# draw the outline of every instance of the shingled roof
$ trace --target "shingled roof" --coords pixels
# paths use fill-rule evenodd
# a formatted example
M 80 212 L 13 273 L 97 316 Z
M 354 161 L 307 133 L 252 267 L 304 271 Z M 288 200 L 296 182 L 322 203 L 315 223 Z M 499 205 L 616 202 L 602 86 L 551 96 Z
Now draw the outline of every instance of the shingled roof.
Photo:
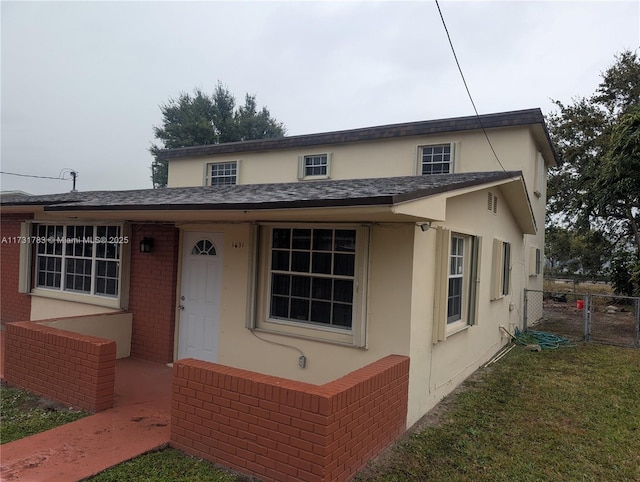
M 186 158 L 211 155 L 293 148 L 347 143 L 443 133 L 450 132 L 529 125 L 536 125 L 540 127 L 541 136 L 545 136 L 550 146 L 551 142 L 540 108 L 531 109 L 475 116 L 462 117 L 396 124 L 305 135 L 289 136 L 277 138 L 178 148 L 162 150 L 158 154 L 158 158 L 164 160 Z M 556 157 L 555 153 L 551 154 Z
M 426 176 L 414 176 L 398 177 L 267 184 L 189 187 L 122 191 L 98 191 L 16 197 L 1 200 L 3 208 L 32 206 L 43 207 L 45 211 L 178 210 L 255 210 L 324 207 L 392 205 L 445 192 L 521 176 L 521 171 L 496 171 L 492 172 L 461 173 Z

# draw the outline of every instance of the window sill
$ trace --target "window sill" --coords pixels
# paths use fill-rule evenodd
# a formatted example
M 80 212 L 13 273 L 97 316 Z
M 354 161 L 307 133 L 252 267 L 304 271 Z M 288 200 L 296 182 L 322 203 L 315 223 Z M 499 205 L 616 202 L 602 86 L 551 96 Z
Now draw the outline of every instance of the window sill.
M 328 175 L 317 175 L 313 176 L 306 176 L 302 178 L 299 179 L 299 181 L 310 181 L 317 180 L 330 179 L 330 176 Z
M 445 337 L 448 338 L 451 336 L 464 331 L 470 328 L 471 325 L 464 323 L 459 322 L 451 325 L 446 328 Z
M 355 339 L 353 330 L 345 330 L 311 325 L 307 326 L 299 323 L 291 322 L 284 320 L 268 319 L 257 323 L 254 330 L 262 332 L 322 342 L 346 346 L 357 347 L 354 341 Z
M 50 290 L 43 288 L 33 288 L 30 294 L 32 296 L 72 302 L 106 307 L 116 309 L 122 309 L 119 298 L 109 298 L 91 295 Z
M 272 329 L 263 327 L 249 328 L 251 332 L 267 334 L 312 341 L 317 342 L 353 348 L 366 349 L 364 346 L 358 346 L 353 343 L 353 337 L 349 335 L 349 340 L 334 339 L 328 337 L 316 336 L 278 329 Z

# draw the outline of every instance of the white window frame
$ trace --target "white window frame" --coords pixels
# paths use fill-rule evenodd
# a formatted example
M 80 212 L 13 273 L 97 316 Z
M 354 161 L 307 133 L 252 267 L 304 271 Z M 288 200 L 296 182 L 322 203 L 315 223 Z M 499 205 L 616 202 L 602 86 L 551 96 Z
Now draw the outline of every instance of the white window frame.
M 306 180 L 329 179 L 331 175 L 331 164 L 332 152 L 319 152 L 321 153 L 307 154 L 298 156 L 298 174 L 297 176 L 298 180 Z M 315 174 L 307 172 L 309 168 L 313 169 L 315 167 L 325 167 L 325 173 L 321 174 Z M 324 164 L 307 165 L 309 160 L 313 160 L 325 158 Z
M 512 248 L 512 243 L 494 238 L 493 242 L 492 265 L 492 277 L 491 300 L 497 300 L 503 298 L 511 293 Z
M 209 162 L 205 164 L 204 183 L 205 186 L 213 186 L 234 185 L 238 185 L 239 176 L 240 162 L 237 160 L 231 160 L 227 161 L 223 161 Z M 212 171 L 213 166 L 230 166 L 231 172 L 227 174 L 226 167 L 222 175 L 213 176 Z M 213 183 L 214 179 L 221 180 L 233 179 L 233 182 L 219 182 Z
M 29 221 L 23 224 L 21 232 L 28 233 L 33 242 L 20 252 L 20 291 L 31 295 L 67 301 L 84 303 L 118 309 L 127 309 L 128 305 L 130 243 L 131 237 L 129 225 L 122 223 L 110 223 L 91 221 L 69 223 Z M 90 288 L 88 292 L 77 290 L 67 289 L 66 279 L 67 260 L 74 260 L 91 261 L 91 275 Z M 70 234 L 73 238 L 73 230 L 68 228 L 77 226 L 92 226 L 93 230 L 91 235 L 94 240 L 90 256 L 78 256 L 70 246 L 71 254 L 67 251 L 67 238 Z M 60 283 L 58 287 L 39 284 L 39 259 L 49 258 L 60 258 Z M 38 252 L 46 249 L 39 246 L 53 246 L 39 236 L 41 226 L 48 230 L 52 226 L 62 226 L 62 244 L 58 254 Z M 105 240 L 95 237 L 101 227 L 106 227 L 107 242 L 117 246 L 118 257 L 98 256 L 99 246 Z M 98 278 L 115 280 L 117 284 L 117 293 L 113 295 L 98 292 Z M 117 279 L 109 276 L 99 276 L 98 263 L 116 263 L 118 270 Z M 117 232 L 113 232 L 113 228 L 117 228 Z
M 432 339 L 435 343 L 477 324 L 478 296 L 480 269 L 481 237 L 471 234 L 451 231 L 440 226 L 436 232 L 436 284 L 434 310 L 434 323 Z M 450 293 L 450 282 L 454 279 L 460 279 L 462 283 L 461 298 L 459 316 L 452 316 L 449 309 Z M 453 245 L 462 246 L 462 250 L 453 251 Z M 454 263 L 455 259 L 461 262 Z
M 441 143 L 425 144 L 417 146 L 416 153 L 416 175 L 432 175 L 449 174 L 457 172 L 457 164 L 459 159 L 460 143 L 458 142 L 445 142 Z M 438 147 L 448 147 L 449 151 L 449 159 L 448 164 L 449 168 L 448 172 L 424 173 L 424 149 L 440 148 Z
M 254 269 L 256 282 L 256 305 L 247 327 L 259 331 L 356 347 L 366 347 L 366 335 L 367 277 L 369 258 L 369 227 L 365 225 L 345 224 L 327 224 L 265 223 L 260 225 L 256 237 L 258 252 Z M 271 316 L 272 290 L 271 282 L 273 273 L 272 266 L 272 239 L 273 229 L 287 229 L 344 230 L 356 230 L 355 261 L 353 280 L 352 319 L 350 328 L 333 326 L 327 324 L 315 323 Z M 314 273 L 298 272 L 301 277 L 314 278 Z M 343 278 L 332 274 L 324 277 L 334 280 Z

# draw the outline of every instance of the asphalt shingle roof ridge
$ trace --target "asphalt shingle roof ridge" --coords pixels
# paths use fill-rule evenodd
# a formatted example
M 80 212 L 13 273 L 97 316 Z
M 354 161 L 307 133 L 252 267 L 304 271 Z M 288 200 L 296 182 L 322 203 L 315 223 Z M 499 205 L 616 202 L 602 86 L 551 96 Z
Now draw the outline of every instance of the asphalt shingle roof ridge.
M 433 175 L 429 176 L 409 176 L 337 180 L 300 181 L 284 183 L 181 187 L 153 189 L 114 191 L 95 191 L 33 196 L 7 200 L 3 205 L 12 206 L 44 205 L 47 210 L 80 210 L 92 208 L 115 209 L 157 209 L 171 207 L 182 209 L 240 209 L 244 207 L 264 209 L 283 207 L 304 207 L 341 206 L 365 204 L 390 204 L 405 201 L 465 187 L 521 175 L 521 171 L 492 171 Z

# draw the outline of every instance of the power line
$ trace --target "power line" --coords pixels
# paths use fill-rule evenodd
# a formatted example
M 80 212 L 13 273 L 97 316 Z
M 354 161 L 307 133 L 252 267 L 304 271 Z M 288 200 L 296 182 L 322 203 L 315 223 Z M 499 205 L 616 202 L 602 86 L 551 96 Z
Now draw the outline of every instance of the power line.
M 36 178 L 40 179 L 63 180 L 68 180 L 72 178 L 64 178 L 64 174 L 68 173 L 72 173 L 72 177 L 74 177 L 73 174 L 74 172 L 77 176 L 77 171 L 65 168 L 60 171 L 59 177 L 43 176 L 33 175 L 27 174 L 8 172 L 4 171 L 0 171 L 0 174 L 8 175 L 12 175 L 21 177 Z
M 44 179 L 63 180 L 67 180 L 60 177 L 41 176 L 24 174 L 8 172 L 4 171 L 0 171 L 0 174 L 8 175 L 12 175 L 16 176 L 34 178 Z
M 506 170 L 498 157 L 496 152 L 482 123 L 481 119 L 472 96 L 459 62 L 446 24 L 439 4 L 438 0 L 435 0 L 436 5 L 452 52 L 457 66 L 466 90 L 476 115 L 477 119 L 494 156 L 503 171 L 506 172 Z

